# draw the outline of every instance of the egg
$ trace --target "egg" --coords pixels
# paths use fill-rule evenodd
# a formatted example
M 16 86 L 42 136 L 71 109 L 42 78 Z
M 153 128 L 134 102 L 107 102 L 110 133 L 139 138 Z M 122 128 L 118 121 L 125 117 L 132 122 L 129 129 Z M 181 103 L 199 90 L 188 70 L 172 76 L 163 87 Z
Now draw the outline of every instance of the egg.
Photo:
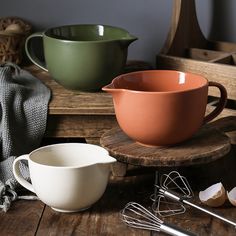
M 8 25 L 5 29 L 5 31 L 13 33 L 19 34 L 23 33 L 23 31 L 22 27 L 18 24 L 14 24 L 16 23 Z
M 230 191 L 228 192 L 227 190 L 227 196 L 229 200 L 229 201 L 232 205 L 236 206 L 236 187 L 235 187 Z
M 217 183 L 213 185 L 204 190 L 199 192 L 199 198 L 201 202 L 209 206 L 214 207 L 218 207 L 224 204 L 224 203 L 226 199 L 226 193 L 225 189 L 222 184 L 223 183 Z

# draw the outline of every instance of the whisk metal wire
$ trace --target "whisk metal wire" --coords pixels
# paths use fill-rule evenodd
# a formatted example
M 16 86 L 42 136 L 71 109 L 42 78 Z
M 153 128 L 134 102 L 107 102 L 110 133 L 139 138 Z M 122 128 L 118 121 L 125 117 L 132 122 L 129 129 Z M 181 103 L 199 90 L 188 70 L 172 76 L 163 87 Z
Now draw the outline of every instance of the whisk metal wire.
M 166 200 L 167 199 L 163 196 L 159 194 L 156 197 L 155 194 L 152 194 L 151 197 L 150 197 L 153 202 L 152 207 L 152 211 L 160 216 L 164 218 L 164 217 L 176 215 L 184 213 L 186 211 L 186 207 L 182 204 L 178 202 L 174 201 Z
M 168 174 L 163 174 L 161 177 L 161 185 L 162 189 L 169 190 L 173 190 L 173 191 L 177 190 L 181 193 L 183 194 L 184 198 L 191 198 L 195 195 L 194 194 L 186 178 L 186 177 L 183 176 L 178 173 L 180 172 L 174 171 L 173 171 Z
M 141 205 L 135 202 L 129 202 L 120 213 L 122 221 L 126 223 L 128 226 L 139 229 L 149 230 L 153 231 L 160 232 L 160 231 L 170 235 L 177 236 L 192 236 L 196 235 L 182 229 L 180 229 L 175 226 L 167 224 Z
M 187 180 L 184 176 L 181 176 L 177 171 L 173 171 L 168 174 L 165 174 L 161 177 L 160 186 L 157 184 L 155 184 L 155 188 L 154 195 L 156 196 L 151 195 L 151 199 L 153 200 L 153 204 L 152 207 L 154 211 L 162 217 L 184 213 L 186 209 L 184 205 L 185 204 L 194 208 L 202 211 L 206 213 L 223 221 L 232 225 L 236 228 L 236 223 L 206 209 L 194 204 L 187 200 L 189 199 L 193 196 L 193 192 Z M 168 212 L 168 209 L 164 211 L 161 210 L 161 203 L 165 201 L 161 201 L 162 198 L 166 199 L 167 204 L 170 204 L 169 200 L 173 202 L 177 202 L 182 206 L 178 209 L 180 210 L 170 209 Z M 180 184 L 176 182 L 179 180 Z M 171 183 L 173 186 L 170 187 Z M 181 210 L 182 207 L 182 212 Z
M 131 203 L 127 203 L 127 204 L 123 210 L 121 211 L 121 215 L 122 219 L 126 224 L 135 228 L 150 230 L 156 231 L 160 231 L 160 227 L 162 223 L 163 225 L 163 221 L 161 220 L 145 208 L 141 205 L 137 203 L 133 202 L 129 202 Z
M 186 178 L 185 177 L 180 175 L 177 171 L 173 171 L 170 173 L 161 175 L 160 180 L 159 182 L 159 175 L 157 171 L 156 170 L 155 182 L 155 186 L 154 193 L 150 197 L 153 202 L 152 209 L 152 211 L 162 217 L 167 217 L 176 215 L 184 213 L 186 211 L 186 207 L 180 202 L 176 201 L 176 199 L 172 199 L 172 200 L 165 197 L 163 193 L 167 190 L 182 192 L 180 193 L 187 199 L 189 199 L 194 196 L 193 192 Z

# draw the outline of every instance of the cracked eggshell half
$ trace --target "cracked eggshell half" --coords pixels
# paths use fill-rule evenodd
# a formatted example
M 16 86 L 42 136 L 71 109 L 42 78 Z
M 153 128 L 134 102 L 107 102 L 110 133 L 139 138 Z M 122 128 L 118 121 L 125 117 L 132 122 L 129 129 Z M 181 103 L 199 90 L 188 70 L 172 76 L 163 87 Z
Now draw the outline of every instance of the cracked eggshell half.
M 214 207 L 218 207 L 224 204 L 224 203 L 226 199 L 226 193 L 225 189 L 222 184 L 221 182 L 219 183 L 217 183 L 209 187 L 203 191 L 200 191 L 199 194 L 199 198 L 201 202 L 209 206 Z M 235 192 L 236 193 L 236 189 Z M 236 196 L 236 194 L 234 195 Z M 236 205 L 236 202 L 235 203 Z
M 230 191 L 228 192 L 227 190 L 227 196 L 229 200 L 229 201 L 232 205 L 236 206 L 236 187 L 235 187 Z

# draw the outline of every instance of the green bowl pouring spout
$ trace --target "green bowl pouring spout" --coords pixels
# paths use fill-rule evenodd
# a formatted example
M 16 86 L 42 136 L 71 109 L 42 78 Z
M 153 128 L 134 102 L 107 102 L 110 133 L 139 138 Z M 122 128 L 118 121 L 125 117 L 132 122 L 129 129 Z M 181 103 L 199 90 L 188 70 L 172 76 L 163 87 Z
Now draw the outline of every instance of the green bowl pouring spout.
M 48 29 L 41 33 L 35 33 L 29 36 L 26 40 L 25 46 L 26 54 L 33 63 L 44 70 L 49 72 L 53 79 L 67 89 L 86 91 L 98 91 L 105 85 L 111 82 L 114 77 L 122 73 L 127 59 L 128 46 L 137 39 L 125 30 L 120 28 L 106 25 L 67 25 Z M 45 61 L 42 61 L 37 55 L 40 53 L 36 43 L 35 38 L 41 38 L 43 41 L 43 52 Z

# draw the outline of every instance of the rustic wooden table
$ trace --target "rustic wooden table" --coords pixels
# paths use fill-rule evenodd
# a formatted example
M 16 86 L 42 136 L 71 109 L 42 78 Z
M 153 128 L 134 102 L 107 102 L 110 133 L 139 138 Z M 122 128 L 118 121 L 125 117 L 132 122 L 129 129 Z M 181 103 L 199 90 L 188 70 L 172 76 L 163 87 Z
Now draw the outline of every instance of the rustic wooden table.
M 148 231 L 133 229 L 125 225 L 120 219 L 120 211 L 128 202 L 133 201 L 137 202 L 147 207 L 151 206 L 150 196 L 153 192 L 153 188 L 154 174 L 150 173 L 145 175 L 120 177 L 112 177 L 105 193 L 101 199 L 92 207 L 88 210 L 83 212 L 73 213 L 68 214 L 55 212 L 50 207 L 46 206 L 40 201 L 29 201 L 19 200 L 13 203 L 12 208 L 6 213 L 0 213 L 0 235 L 29 236 L 33 235 L 52 236 L 68 235 L 89 236 L 107 235 L 111 236 L 124 235 L 130 236 L 134 235 L 138 236 L 151 235 L 160 235 Z M 218 236 L 232 236 L 236 234 L 235 229 L 230 225 L 224 223 L 206 214 L 193 209 L 187 209 L 186 213 L 178 216 L 167 218 L 164 222 L 172 223 L 187 230 L 202 236 L 207 236 L 211 235 Z M 236 221 L 236 208 L 226 204 L 225 206 L 217 209 L 212 209 L 217 213 L 232 220 Z M 198 199 L 193 202 L 200 204 Z
M 154 178 L 155 171 L 151 169 L 145 169 L 145 174 L 137 173 L 131 171 L 124 177 L 117 177 L 111 176 L 106 192 L 103 196 L 96 204 L 86 211 L 78 213 L 65 214 L 56 212 L 44 204 L 40 201 L 29 201 L 19 200 L 13 203 L 12 208 L 6 213 L 0 212 L 0 235 L 44 235 L 64 235 L 87 235 L 91 236 L 96 235 L 157 235 L 148 231 L 131 229 L 121 222 L 119 213 L 128 201 L 135 201 L 140 203 L 149 208 L 151 204 L 150 196 L 153 192 Z M 49 106 L 49 114 L 46 138 L 81 138 L 88 142 L 98 143 L 101 135 L 106 131 L 117 126 L 111 96 L 105 93 L 93 93 L 73 92 L 64 89 L 49 77 L 48 73 L 44 72 L 36 67 L 32 66 L 27 68 L 52 89 L 53 96 Z M 233 227 L 222 222 L 194 209 L 188 209 L 185 214 L 166 219 L 167 222 L 173 223 L 185 229 L 200 235 L 204 236 L 236 235 L 236 231 Z M 224 162 L 219 162 L 222 167 L 221 173 L 214 170 L 214 166 L 205 165 L 205 171 L 202 171 L 197 177 L 197 182 L 201 182 L 214 172 L 220 180 L 223 172 L 234 182 L 235 176 L 230 174 L 235 173 L 233 164 L 225 166 Z M 236 222 L 236 208 L 227 203 L 223 207 L 214 209 L 217 213 Z M 226 110 L 222 116 L 235 115 L 235 111 L 231 112 Z M 196 176 L 189 168 L 187 172 L 192 174 L 191 179 L 196 180 Z M 228 159 L 235 160 L 235 154 L 225 157 Z M 196 196 L 195 203 L 201 204 Z M 236 138 L 231 140 L 236 144 Z

